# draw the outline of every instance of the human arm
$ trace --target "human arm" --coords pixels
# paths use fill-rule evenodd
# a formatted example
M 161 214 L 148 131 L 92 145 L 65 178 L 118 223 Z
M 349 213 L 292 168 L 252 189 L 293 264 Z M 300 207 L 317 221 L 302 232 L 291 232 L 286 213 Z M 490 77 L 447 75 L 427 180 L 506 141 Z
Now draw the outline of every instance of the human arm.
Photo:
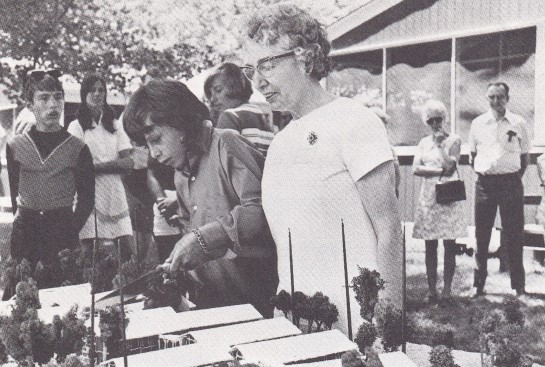
M 388 161 L 381 164 L 366 174 L 357 181 L 356 185 L 362 204 L 370 219 L 377 239 L 377 269 L 386 283 L 385 296 L 391 299 L 397 304 L 401 305 L 402 291 L 403 248 L 400 215 L 397 201 L 393 191 L 387 188 L 393 187 L 395 182 L 393 162 Z
M 8 142 L 6 145 L 6 155 L 8 175 L 9 180 L 10 192 L 12 207 L 12 211 L 15 216 L 17 209 L 17 200 L 19 184 L 20 170 L 20 164 L 15 159 L 12 151 Z
M 134 163 L 131 154 L 131 149 L 127 149 L 119 152 L 118 154 L 118 158 L 110 161 L 94 163 L 94 167 L 95 173 L 100 174 L 121 174 L 129 172 L 134 167 Z
M 529 162 L 530 137 L 529 136 L 525 120 L 521 125 L 521 136 L 520 140 L 521 150 L 521 163 L 520 176 L 523 176 L 528 166 Z
M 95 197 L 95 180 L 93 163 L 91 154 L 89 148 L 85 145 L 80 152 L 76 169 L 75 177 L 77 197 L 77 201 L 74 211 L 74 226 L 78 233 L 86 222 L 94 207 Z
M 179 268 L 190 269 L 198 266 L 207 261 L 224 256 L 229 249 L 239 256 L 248 257 L 266 257 L 274 255 L 274 249 L 265 217 L 261 204 L 261 181 L 263 161 L 261 154 L 244 139 L 234 133 L 224 134 L 220 142 L 220 160 L 223 174 L 221 179 L 225 179 L 226 191 L 220 195 L 229 195 L 230 201 L 236 202 L 228 212 L 216 214 L 216 219 L 197 228 L 202 238 L 202 245 L 194 233 L 187 234 L 178 242 L 170 258 L 170 264 L 166 263 L 168 270 Z
M 152 166 L 148 166 L 147 173 L 147 184 L 153 197 L 155 201 L 158 205 L 158 209 L 163 217 L 168 220 L 175 214 L 178 207 L 178 203 L 175 197 L 171 198 L 167 198 L 166 194 L 155 174 Z
M 418 146 L 414 157 L 413 162 L 412 170 L 414 175 L 422 177 L 427 177 L 440 176 L 444 169 L 437 167 L 433 167 L 424 165 L 422 160 L 423 150 L 424 141 L 422 140 Z

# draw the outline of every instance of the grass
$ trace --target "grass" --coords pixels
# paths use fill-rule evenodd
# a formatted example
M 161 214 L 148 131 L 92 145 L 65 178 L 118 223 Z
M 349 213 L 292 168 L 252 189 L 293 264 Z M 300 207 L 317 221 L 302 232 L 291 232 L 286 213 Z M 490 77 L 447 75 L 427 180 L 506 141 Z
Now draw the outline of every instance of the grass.
M 407 231 L 407 308 L 408 314 L 423 322 L 451 325 L 455 331 L 455 349 L 474 352 L 478 352 L 478 314 L 502 307 L 502 303 L 507 295 L 513 295 L 514 291 L 510 287 L 510 280 L 509 273 L 499 273 L 499 260 L 490 258 L 488 267 L 489 273 L 485 289 L 488 295 L 475 299 L 471 298 L 473 277 L 474 259 L 466 256 L 457 256 L 457 267 L 452 289 L 453 299 L 448 302 L 443 302 L 439 305 L 431 305 L 427 303 L 426 298 L 428 289 L 425 271 L 424 254 L 424 243 L 420 240 L 409 239 L 411 231 Z M 530 252 L 525 252 L 526 289 L 530 294 L 519 298 L 523 304 L 522 310 L 526 317 L 526 322 L 519 343 L 521 352 L 533 358 L 536 363 L 545 364 L 545 296 L 545 268 L 534 261 Z M 442 260 L 443 252 L 440 244 L 439 254 L 438 279 L 438 290 L 442 289 Z M 413 343 L 428 344 L 430 338 L 426 335 L 413 335 L 409 341 Z M 490 249 L 494 251 L 494 243 Z

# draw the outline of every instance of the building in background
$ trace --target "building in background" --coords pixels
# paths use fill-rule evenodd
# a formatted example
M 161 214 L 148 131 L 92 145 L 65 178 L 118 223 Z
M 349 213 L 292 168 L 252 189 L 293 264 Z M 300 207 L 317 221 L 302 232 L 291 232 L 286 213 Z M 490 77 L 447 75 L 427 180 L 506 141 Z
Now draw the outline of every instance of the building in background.
M 533 142 L 531 166 L 524 177 L 525 193 L 529 195 L 540 193 L 535 164 L 536 156 L 545 151 L 545 124 L 539 122 L 545 118 L 545 89 L 538 87 L 545 84 L 545 69 L 535 66 L 545 64 L 545 2 L 538 0 L 472 0 L 373 0 L 327 27 L 331 41 L 334 68 L 326 82 L 326 87 L 336 94 L 354 98 L 367 105 L 382 107 L 391 118 L 387 126 L 390 142 L 395 145 L 402 165 L 402 191 L 404 220 L 411 221 L 419 184 L 409 171 L 414 147 L 429 131 L 421 122 L 421 107 L 428 98 L 443 101 L 451 113 L 450 122 L 446 129 L 461 136 L 466 144 L 471 121 L 489 108 L 484 94 L 489 81 L 503 80 L 511 86 L 509 108 L 527 120 Z M 468 198 L 466 208 L 468 217 L 473 218 L 474 175 L 467 163 L 467 148 L 463 149 L 461 173 L 466 182 Z

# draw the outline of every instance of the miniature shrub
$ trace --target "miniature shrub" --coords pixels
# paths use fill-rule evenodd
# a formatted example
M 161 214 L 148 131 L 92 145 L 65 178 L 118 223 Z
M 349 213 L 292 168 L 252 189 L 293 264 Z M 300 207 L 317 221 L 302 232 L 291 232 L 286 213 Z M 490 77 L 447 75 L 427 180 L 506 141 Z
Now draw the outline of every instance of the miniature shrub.
M 371 347 L 374 343 L 377 337 L 377 331 L 375 326 L 371 323 L 364 321 L 362 325 L 361 324 L 359 328 L 354 341 L 358 346 L 360 352 L 365 353 L 366 347 Z

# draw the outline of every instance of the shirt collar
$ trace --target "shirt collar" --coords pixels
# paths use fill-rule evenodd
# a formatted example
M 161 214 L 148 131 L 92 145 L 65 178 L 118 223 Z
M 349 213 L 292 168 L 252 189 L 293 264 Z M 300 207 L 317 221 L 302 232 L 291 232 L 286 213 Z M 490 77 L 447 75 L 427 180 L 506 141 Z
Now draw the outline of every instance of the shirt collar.
M 203 122 L 203 127 L 195 145 L 194 146 L 197 150 L 196 152 L 192 151 L 188 153 L 188 159 L 186 164 L 182 170 L 182 173 L 187 176 L 195 174 L 199 167 L 200 161 L 203 155 L 209 152 L 213 134 L 214 128 L 211 121 L 207 120 Z
M 487 121 L 490 122 L 498 122 L 504 120 L 509 123 L 513 123 L 515 114 L 513 114 L 510 110 L 506 109 L 506 111 L 502 119 L 498 121 L 496 121 L 495 117 L 492 111 L 490 109 L 487 113 Z

